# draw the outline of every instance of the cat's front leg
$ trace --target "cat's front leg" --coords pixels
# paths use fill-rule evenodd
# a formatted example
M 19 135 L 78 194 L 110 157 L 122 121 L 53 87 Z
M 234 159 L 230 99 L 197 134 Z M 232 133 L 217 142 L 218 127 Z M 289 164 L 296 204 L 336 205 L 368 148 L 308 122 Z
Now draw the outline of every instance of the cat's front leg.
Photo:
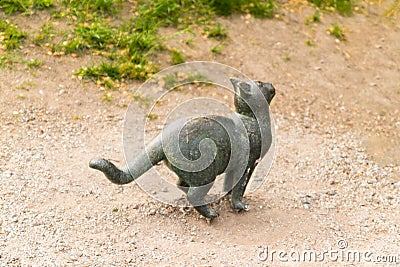
M 251 168 L 250 166 L 250 168 L 247 175 L 246 183 L 244 187 L 244 189 L 242 195 L 243 197 L 243 195 L 246 190 L 247 186 L 249 183 L 251 177 L 256 167 L 260 161 L 259 159 L 257 160 L 256 160 L 252 166 Z
M 245 192 L 246 188 L 255 169 L 259 162 L 259 160 L 256 160 L 251 166 L 243 175 L 232 191 L 232 198 L 231 198 L 233 210 L 234 209 L 238 211 L 244 210 L 247 211 L 250 209 L 248 205 L 242 201 L 243 196 Z
M 243 210 L 248 211 L 249 207 L 246 203 L 242 201 L 243 195 L 248 181 L 248 177 L 249 171 L 248 169 L 242 176 L 239 181 L 232 190 L 231 201 L 232 208 L 237 211 L 241 211 Z
M 234 183 L 235 171 L 230 170 L 226 172 L 223 186 L 223 190 L 228 194 L 225 195 L 229 195 L 231 194 L 235 184 Z

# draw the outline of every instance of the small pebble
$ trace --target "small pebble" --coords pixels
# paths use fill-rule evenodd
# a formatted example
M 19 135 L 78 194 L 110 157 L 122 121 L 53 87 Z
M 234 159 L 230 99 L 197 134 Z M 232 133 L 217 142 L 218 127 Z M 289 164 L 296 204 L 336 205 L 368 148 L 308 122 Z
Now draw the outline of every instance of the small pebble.
M 167 187 L 163 187 L 161 191 L 164 192 L 168 192 L 168 188 Z
M 151 215 L 155 215 L 156 214 L 156 210 L 154 209 L 150 209 L 149 213 L 147 214 Z

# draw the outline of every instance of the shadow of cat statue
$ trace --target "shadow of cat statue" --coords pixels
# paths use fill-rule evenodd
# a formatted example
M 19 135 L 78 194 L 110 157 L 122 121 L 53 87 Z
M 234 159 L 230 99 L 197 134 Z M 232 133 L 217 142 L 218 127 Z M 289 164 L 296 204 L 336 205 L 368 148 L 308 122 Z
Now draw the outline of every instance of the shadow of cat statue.
M 235 211 L 249 210 L 248 206 L 242 200 L 248 182 L 257 164 L 266 153 L 272 144 L 272 139 L 269 106 L 275 94 L 275 89 L 272 84 L 256 81 L 244 82 L 235 78 L 230 78 L 235 91 L 234 103 L 236 111 L 229 116 L 203 116 L 178 120 L 169 125 L 154 139 L 130 162 L 121 170 L 108 160 L 101 158 L 95 158 L 90 161 L 89 166 L 102 172 L 112 182 L 119 185 L 129 183 L 138 178 L 160 161 L 164 161 L 169 168 L 179 176 L 177 186 L 187 194 L 188 201 L 200 214 L 209 219 L 217 217 L 218 213 L 205 202 L 205 197 L 219 174 L 225 173 L 224 191 L 231 194 L 231 206 Z

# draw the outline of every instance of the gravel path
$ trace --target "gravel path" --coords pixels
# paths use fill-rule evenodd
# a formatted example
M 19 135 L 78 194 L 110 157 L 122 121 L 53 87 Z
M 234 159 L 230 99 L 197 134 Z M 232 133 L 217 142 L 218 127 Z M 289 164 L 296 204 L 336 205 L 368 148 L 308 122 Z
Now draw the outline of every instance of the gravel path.
M 56 58 L 42 55 L 34 48 L 28 48 L 26 53 L 44 57 L 45 66 L 33 73 L 22 66 L 0 72 L 0 132 L 0 266 L 257 266 L 291 266 L 295 262 L 283 263 L 277 258 L 261 261 L 258 257 L 267 250 L 304 252 L 329 250 L 371 252 L 373 261 L 384 260 L 379 256 L 397 256 L 397 267 L 400 263 L 400 168 L 397 153 L 400 130 L 399 94 L 391 90 L 400 84 L 398 55 L 395 59 L 392 51 L 399 51 L 400 29 L 384 23 L 376 24 L 377 16 L 356 15 L 348 19 L 328 14 L 314 32 L 300 22 L 304 15 L 288 13 L 282 20 L 260 21 L 242 17 L 220 20 L 230 28 L 230 42 L 216 60 L 234 66 L 250 76 L 262 80 L 271 78 L 278 92 L 272 107 L 277 128 L 277 150 L 276 161 L 264 185 L 254 193 L 245 196 L 252 209 L 248 213 L 234 214 L 225 200 L 215 204 L 221 215 L 209 226 L 192 208 L 178 209 L 155 201 L 134 184 L 122 187 L 111 184 L 101 175 L 87 167 L 90 158 L 101 155 L 112 159 L 119 165 L 123 163 L 121 136 L 125 111 L 130 92 L 113 92 L 113 103 L 100 102 L 102 91 L 94 85 L 71 78 L 70 71 L 91 58 Z M 325 31 L 333 20 L 348 26 L 348 44 L 338 43 Z M 194 60 L 206 60 L 210 58 L 208 45 L 203 42 L 196 49 L 186 48 Z M 335 261 L 326 259 L 316 264 L 327 266 L 360 265 L 371 266 L 369 262 Z M 315 49 L 303 44 L 312 37 L 320 42 Z M 20 85 L 27 82 L 35 83 L 29 90 L 21 92 Z M 144 117 L 143 109 L 138 108 L 138 120 Z M 285 54 L 290 54 L 290 63 L 283 60 Z M 383 147 L 387 157 L 379 157 Z M 310 266 L 308 261 L 300 266 Z M 396 264 L 386 262 L 383 266 Z

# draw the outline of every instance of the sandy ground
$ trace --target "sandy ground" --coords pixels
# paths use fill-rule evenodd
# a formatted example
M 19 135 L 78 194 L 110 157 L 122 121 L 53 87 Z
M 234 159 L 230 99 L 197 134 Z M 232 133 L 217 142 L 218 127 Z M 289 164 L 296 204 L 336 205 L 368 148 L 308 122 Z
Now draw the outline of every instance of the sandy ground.
M 38 70 L 26 70 L 23 64 L 0 70 L 0 121 L 1 125 L 0 148 L 0 266 L 248 266 L 311 265 L 307 258 L 303 263 L 296 257 L 314 251 L 337 252 L 319 262 L 310 263 L 327 266 L 360 265 L 371 266 L 374 261 L 386 266 L 400 265 L 400 105 L 400 30 L 398 21 L 392 23 L 382 18 L 376 6 L 363 9 L 365 14 L 344 17 L 325 13 L 320 24 L 305 25 L 304 18 L 311 14 L 309 9 L 286 13 L 275 20 L 261 20 L 238 16 L 220 20 L 229 30 L 229 37 L 220 55 L 213 56 L 210 51 L 217 41 L 196 37 L 193 48 L 178 39 L 170 41 L 170 45 L 178 47 L 187 55 L 187 60 L 213 60 L 230 65 L 254 79 L 272 82 L 278 91 L 271 107 L 276 125 L 277 151 L 276 160 L 264 185 L 257 191 L 245 196 L 252 210 L 235 215 L 224 200 L 214 205 L 221 215 L 209 225 L 192 208 L 184 209 L 174 208 L 156 201 L 133 183 L 122 187 L 111 184 L 102 174 L 88 168 L 88 161 L 95 156 L 105 156 L 120 165 L 124 163 L 122 137 L 124 115 L 131 100 L 129 96 L 141 83 L 131 82 L 127 91 L 113 93 L 113 102 L 101 102 L 102 90 L 92 83 L 78 80 L 71 74 L 83 63 L 95 60 L 89 56 L 77 58 L 48 56 L 42 49 L 27 46 L 23 50 L 27 59 L 38 58 L 45 62 Z M 338 41 L 326 32 L 332 23 L 337 23 L 346 29 L 347 42 Z M 144 120 L 145 108 L 137 105 L 137 120 Z M 358 252 L 361 260 L 347 260 L 346 254 Z M 181 91 L 182 97 L 195 96 L 192 91 Z M 310 40 L 315 46 L 306 45 Z

